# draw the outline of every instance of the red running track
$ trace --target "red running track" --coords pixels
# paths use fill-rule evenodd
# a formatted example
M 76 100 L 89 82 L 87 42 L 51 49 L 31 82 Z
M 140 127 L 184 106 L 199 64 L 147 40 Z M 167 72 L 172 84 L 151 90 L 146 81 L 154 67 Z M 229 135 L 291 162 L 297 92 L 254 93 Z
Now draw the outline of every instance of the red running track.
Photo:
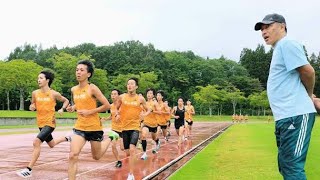
M 231 123 L 194 123 L 192 131 L 192 137 L 184 142 L 179 150 L 177 146 L 177 136 L 174 128 L 170 127 L 171 135 L 167 143 L 161 136 L 161 146 L 160 151 L 156 154 L 152 154 L 151 149 L 153 147 L 153 143 L 150 138 L 148 139 L 147 160 L 141 160 L 142 151 L 138 149 L 137 150 L 134 173 L 136 179 L 141 179 L 152 173 L 162 167 L 182 154 L 224 128 Z M 0 136 L 0 180 L 7 180 L 22 179 L 16 175 L 16 171 L 27 166 L 28 162 L 30 161 L 32 150 L 32 143 L 37 134 L 38 133 L 27 133 L 29 134 L 17 135 L 6 135 Z M 111 147 L 110 146 L 103 158 L 97 161 L 92 159 L 90 147 L 90 143 L 87 142 L 81 153 L 79 159 L 77 179 L 82 180 L 114 179 L 117 180 L 126 179 L 129 171 L 128 162 L 124 152 L 120 151 L 119 154 L 124 166 L 120 168 L 115 168 L 115 159 L 111 151 Z M 69 143 L 68 142 L 64 142 L 51 149 L 44 143 L 42 146 L 40 157 L 33 169 L 32 177 L 28 179 L 67 179 Z M 55 131 L 53 134 L 54 137 L 63 136 L 72 134 L 71 130 L 67 131 Z

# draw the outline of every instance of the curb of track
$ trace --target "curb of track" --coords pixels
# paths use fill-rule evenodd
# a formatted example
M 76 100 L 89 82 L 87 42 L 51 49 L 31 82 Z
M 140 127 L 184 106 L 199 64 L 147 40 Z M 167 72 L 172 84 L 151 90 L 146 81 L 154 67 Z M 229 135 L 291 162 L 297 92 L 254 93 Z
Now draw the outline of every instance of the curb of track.
M 143 180 L 148 180 L 152 179 L 156 177 L 161 173 L 179 161 L 183 158 L 190 154 L 190 153 L 194 151 L 201 146 L 208 142 L 210 142 L 212 141 L 220 135 L 227 129 L 234 124 L 229 124 L 229 125 L 220 130 L 209 137 L 191 149 L 181 155 L 168 163 L 164 166 L 160 168 L 156 171 L 143 178 Z

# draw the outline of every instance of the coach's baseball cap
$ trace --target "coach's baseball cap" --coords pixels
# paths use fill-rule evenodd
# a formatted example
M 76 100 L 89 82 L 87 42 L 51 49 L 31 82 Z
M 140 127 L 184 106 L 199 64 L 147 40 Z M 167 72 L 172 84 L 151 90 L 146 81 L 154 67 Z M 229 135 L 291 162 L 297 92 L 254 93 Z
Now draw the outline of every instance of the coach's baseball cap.
M 265 16 L 261 22 L 256 23 L 254 28 L 256 31 L 261 30 L 261 28 L 263 24 L 271 24 L 275 22 L 282 23 L 286 24 L 285 18 L 281 15 L 275 13 L 273 14 L 269 14 Z M 287 31 L 287 26 L 286 29 Z

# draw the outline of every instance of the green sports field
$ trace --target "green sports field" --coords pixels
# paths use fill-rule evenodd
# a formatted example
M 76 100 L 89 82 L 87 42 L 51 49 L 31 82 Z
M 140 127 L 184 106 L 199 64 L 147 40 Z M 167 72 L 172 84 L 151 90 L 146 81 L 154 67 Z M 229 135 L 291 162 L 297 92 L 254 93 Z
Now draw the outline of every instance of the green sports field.
M 278 173 L 277 164 L 277 151 L 274 133 L 274 123 L 249 123 L 247 124 L 236 124 L 231 127 L 199 153 L 182 168 L 173 175 L 170 179 L 219 179 L 223 180 L 234 179 L 282 179 L 282 176 Z M 317 120 L 313 130 L 313 132 L 309 152 L 306 165 L 306 171 L 308 179 L 319 179 L 320 170 L 319 166 L 320 160 L 320 124 Z

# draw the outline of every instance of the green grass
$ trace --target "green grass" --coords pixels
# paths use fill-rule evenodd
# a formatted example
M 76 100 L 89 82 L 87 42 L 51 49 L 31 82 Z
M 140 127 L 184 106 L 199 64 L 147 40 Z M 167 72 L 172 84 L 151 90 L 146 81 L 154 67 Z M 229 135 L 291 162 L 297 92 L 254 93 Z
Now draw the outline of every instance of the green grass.
M 232 121 L 232 117 L 231 115 L 227 116 L 223 115 L 223 116 L 212 115 L 214 116 L 204 115 L 198 115 L 194 116 L 194 121 L 208 122 L 219 121 Z M 260 122 L 264 121 L 267 122 L 268 120 L 268 116 L 249 116 L 249 120 L 247 121 L 252 122 Z
M 274 123 L 267 124 L 265 123 L 256 123 L 252 124 L 236 124 L 229 128 L 226 132 L 211 143 L 203 150 L 199 153 L 180 170 L 169 179 L 215 179 L 219 180 L 248 179 L 282 179 L 282 176 L 279 174 L 277 164 L 277 150 L 274 133 Z M 320 170 L 319 166 L 320 160 L 319 151 L 320 153 L 320 123 L 316 122 L 313 132 L 308 157 L 307 156 L 306 170 L 308 179 L 319 179 Z

